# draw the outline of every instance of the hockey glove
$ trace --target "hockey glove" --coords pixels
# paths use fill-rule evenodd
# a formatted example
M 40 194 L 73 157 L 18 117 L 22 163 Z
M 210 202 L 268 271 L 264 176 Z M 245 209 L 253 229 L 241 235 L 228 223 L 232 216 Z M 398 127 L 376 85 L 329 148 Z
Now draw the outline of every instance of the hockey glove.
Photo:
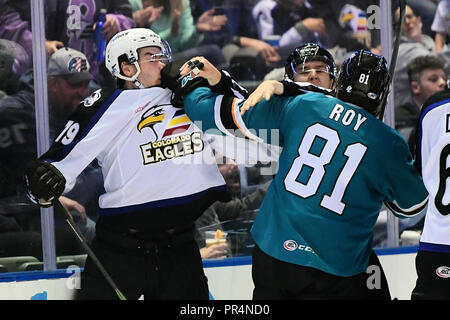
M 172 105 L 176 107 L 183 107 L 183 102 L 184 98 L 187 94 L 193 90 L 198 87 L 209 87 L 207 80 L 202 77 L 198 77 L 194 72 L 195 68 L 202 68 L 203 64 L 200 62 L 192 67 L 190 73 L 184 76 L 181 76 L 179 70 L 184 63 L 178 61 L 174 61 L 167 64 L 161 71 L 161 79 L 162 85 L 172 90 L 172 94 L 171 101 Z
M 28 165 L 25 171 L 25 178 L 29 199 L 42 207 L 51 207 L 53 198 L 58 198 L 64 192 L 66 180 L 59 170 L 51 164 L 40 160 L 33 160 Z

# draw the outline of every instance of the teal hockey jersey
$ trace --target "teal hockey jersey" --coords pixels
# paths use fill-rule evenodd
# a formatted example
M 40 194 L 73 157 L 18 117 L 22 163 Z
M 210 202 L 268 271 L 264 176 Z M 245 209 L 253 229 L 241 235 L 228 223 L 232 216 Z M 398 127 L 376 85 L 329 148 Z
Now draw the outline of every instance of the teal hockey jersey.
M 279 143 L 283 149 L 279 159 L 278 171 L 268 190 L 252 229 L 252 235 L 257 245 L 267 254 L 277 259 L 294 264 L 311 267 L 339 276 L 350 276 L 366 271 L 372 247 L 373 230 L 383 202 L 391 208 L 395 214 L 402 217 L 417 214 L 425 207 L 428 195 L 421 178 L 413 164 L 413 160 L 407 144 L 397 132 L 377 119 L 366 110 L 320 93 L 308 93 L 292 97 L 273 96 L 269 101 L 262 101 L 248 111 L 241 117 L 239 109 L 243 101 L 230 97 L 215 94 L 206 88 L 198 88 L 185 97 L 185 110 L 190 119 L 200 124 L 203 131 L 215 129 L 227 135 L 231 134 L 256 139 L 261 139 L 268 143 Z

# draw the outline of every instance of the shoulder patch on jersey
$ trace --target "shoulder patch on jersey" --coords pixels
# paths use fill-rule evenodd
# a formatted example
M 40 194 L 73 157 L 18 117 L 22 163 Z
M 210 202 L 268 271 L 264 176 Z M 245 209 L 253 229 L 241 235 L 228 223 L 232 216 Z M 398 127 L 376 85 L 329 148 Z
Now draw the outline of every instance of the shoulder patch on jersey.
M 91 95 L 83 100 L 83 105 L 86 107 L 90 107 L 97 101 L 101 98 L 101 89 L 97 89 L 99 90 L 94 91 Z

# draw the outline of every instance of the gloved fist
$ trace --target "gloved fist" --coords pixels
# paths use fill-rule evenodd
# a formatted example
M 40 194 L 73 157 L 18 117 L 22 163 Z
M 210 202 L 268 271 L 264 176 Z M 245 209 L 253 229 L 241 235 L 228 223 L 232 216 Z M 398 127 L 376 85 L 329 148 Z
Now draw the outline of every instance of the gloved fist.
M 28 165 L 25 171 L 25 179 L 28 191 L 28 195 L 31 201 L 43 207 L 51 207 L 53 198 L 58 198 L 64 192 L 66 180 L 59 170 L 51 164 L 40 160 L 33 160 Z
M 173 92 L 171 100 L 172 105 L 176 107 L 183 107 L 183 100 L 186 95 L 193 90 L 198 87 L 209 87 L 207 80 L 202 77 L 197 76 L 194 72 L 190 72 L 190 73 L 184 76 L 180 76 L 180 67 L 185 63 L 177 61 L 175 61 L 167 64 L 161 71 L 161 79 L 162 85 L 172 90 Z M 202 64 L 199 65 L 195 65 L 192 69 L 196 67 L 202 69 Z

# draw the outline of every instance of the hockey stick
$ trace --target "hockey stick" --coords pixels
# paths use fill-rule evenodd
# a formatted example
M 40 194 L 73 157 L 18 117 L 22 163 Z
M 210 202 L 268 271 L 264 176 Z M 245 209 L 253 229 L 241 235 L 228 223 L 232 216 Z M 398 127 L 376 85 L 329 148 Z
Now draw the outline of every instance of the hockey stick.
M 399 0 L 400 4 L 399 3 L 400 13 L 400 19 L 396 26 L 396 31 L 395 29 L 396 36 L 392 55 L 389 70 L 389 74 L 390 78 L 387 85 L 389 89 L 391 85 L 393 80 L 393 79 L 399 48 L 400 43 L 401 31 L 403 26 L 405 14 L 406 0 Z M 383 97 L 382 106 L 380 110 L 379 120 L 383 121 L 384 114 L 387 102 L 387 98 L 390 92 Z
M 80 229 L 78 227 L 73 221 L 73 219 L 69 212 L 64 207 L 59 200 L 55 197 L 53 201 L 52 201 L 54 205 L 64 212 L 66 216 L 66 221 L 84 248 L 88 253 L 88 254 L 99 269 L 102 274 L 113 289 L 120 300 L 127 300 L 126 298 L 114 282 L 97 257 L 88 244 Z

